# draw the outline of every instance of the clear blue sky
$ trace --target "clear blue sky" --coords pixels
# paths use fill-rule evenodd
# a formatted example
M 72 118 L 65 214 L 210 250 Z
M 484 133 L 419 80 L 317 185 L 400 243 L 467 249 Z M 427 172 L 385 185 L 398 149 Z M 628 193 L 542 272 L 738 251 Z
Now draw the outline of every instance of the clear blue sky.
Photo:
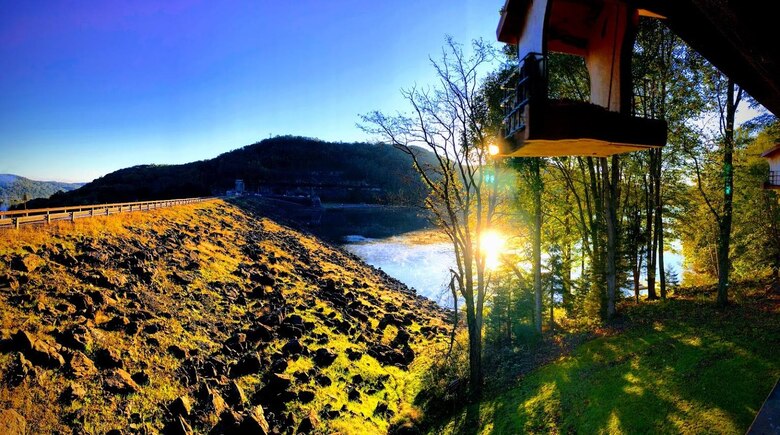
M 374 1 L 334 0 L 225 0 L 153 0 L 91 1 L 25 0 L 0 3 L 0 173 L 12 173 L 39 180 L 88 181 L 119 168 L 146 163 L 181 163 L 208 158 L 273 135 L 294 134 L 330 140 L 358 141 L 368 138 L 355 127 L 359 115 L 375 109 L 392 111 L 403 108 L 398 89 L 415 83 L 424 84 L 433 79 L 427 56 L 439 54 L 446 33 L 463 43 L 479 36 L 493 42 L 502 0 L 400 0 Z

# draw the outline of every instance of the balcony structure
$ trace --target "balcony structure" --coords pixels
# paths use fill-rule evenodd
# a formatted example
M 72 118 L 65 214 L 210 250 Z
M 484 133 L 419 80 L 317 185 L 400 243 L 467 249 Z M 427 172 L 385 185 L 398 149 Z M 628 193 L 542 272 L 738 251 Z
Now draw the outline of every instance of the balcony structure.
M 507 140 L 501 151 L 502 155 L 519 156 L 564 156 L 568 155 L 604 157 L 614 154 L 664 146 L 666 141 L 667 123 L 661 120 L 640 118 L 632 115 L 632 82 L 630 62 L 638 11 L 623 1 L 545 0 L 511 0 L 506 3 L 498 30 L 498 40 L 518 46 L 519 60 L 518 70 L 508 85 L 510 92 L 505 101 L 504 135 Z M 590 102 L 548 99 L 548 72 L 546 58 L 549 51 L 583 56 L 590 76 Z
M 497 31 L 497 40 L 518 46 L 519 59 L 516 94 L 506 101 L 505 135 L 508 140 L 502 147 L 501 154 L 524 156 L 583 155 L 601 156 L 627 151 L 663 146 L 666 136 L 663 121 L 643 119 L 631 116 L 631 81 L 630 58 L 638 16 L 662 19 L 667 26 L 774 114 L 780 116 L 780 53 L 777 49 L 775 17 L 756 3 L 707 0 L 506 0 Z M 590 103 L 548 100 L 545 87 L 547 74 L 544 60 L 550 51 L 583 56 L 590 76 Z
M 771 189 L 780 190 L 780 141 L 775 142 L 775 146 L 760 155 L 767 160 L 769 164 L 769 174 L 763 185 L 764 189 Z

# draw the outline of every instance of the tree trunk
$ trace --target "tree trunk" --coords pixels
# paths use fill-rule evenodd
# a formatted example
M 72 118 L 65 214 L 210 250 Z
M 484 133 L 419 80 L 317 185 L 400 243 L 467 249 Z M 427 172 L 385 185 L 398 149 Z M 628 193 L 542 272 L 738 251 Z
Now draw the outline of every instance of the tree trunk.
M 572 251 L 571 235 L 572 227 L 571 228 L 570 214 L 572 211 L 570 204 L 570 190 L 566 189 L 564 201 L 565 200 L 567 209 L 564 218 L 564 234 L 561 252 L 562 266 L 562 303 L 567 316 L 571 314 L 571 299 L 572 295 L 571 290 Z
M 572 251 L 571 242 L 567 240 L 564 246 L 562 258 L 562 301 L 567 315 L 571 314 L 572 308 L 572 284 L 571 280 L 572 264 Z
M 467 312 L 467 322 L 469 341 L 469 377 L 470 397 L 472 401 L 480 400 L 482 392 L 483 376 L 481 362 L 481 348 L 482 344 L 481 333 L 481 329 L 476 317 L 476 312 L 473 300 L 466 300 Z
M 616 265 L 617 257 L 617 227 L 618 223 L 617 210 L 619 198 L 617 188 L 617 184 L 619 180 L 619 159 L 618 155 L 613 155 L 610 169 L 606 158 L 600 158 L 603 182 L 605 215 L 607 235 L 606 264 L 607 300 L 607 318 L 610 319 L 616 314 L 615 301 L 616 297 L 617 275 L 617 269 Z
M 655 197 L 654 193 L 655 187 L 653 172 L 655 167 L 655 150 L 649 150 L 650 155 L 649 172 L 649 179 L 647 183 L 646 202 L 646 211 L 647 215 L 646 222 L 646 237 L 647 241 L 646 256 L 646 271 L 648 298 L 650 300 L 654 300 L 658 298 L 655 289 L 655 268 L 656 264 L 655 249 L 656 245 L 655 243 L 654 220 L 655 209 L 654 204 Z
M 663 205 L 661 184 L 662 178 L 662 149 L 656 149 L 657 157 L 656 159 L 655 178 L 656 185 L 655 190 L 655 200 L 656 212 L 655 216 L 656 222 L 654 231 L 655 231 L 657 243 L 657 254 L 658 274 L 660 289 L 660 295 L 662 299 L 666 299 L 666 279 L 664 265 L 664 249 L 663 226 L 662 214 L 663 210 Z
M 507 288 L 507 307 L 506 320 L 507 318 L 506 325 L 507 343 L 512 343 L 512 330 L 513 312 L 512 295 L 513 291 L 512 288 Z
M 658 239 L 658 267 L 660 291 L 661 298 L 665 300 L 667 296 L 665 267 L 664 258 L 664 246 L 663 223 L 661 216 L 661 211 L 659 206 L 657 223 Z
M 533 242 L 533 249 L 532 256 L 534 277 L 535 311 L 535 325 L 537 333 L 541 334 L 542 330 L 542 294 L 541 271 L 541 233 L 542 221 L 541 198 L 542 188 L 541 184 L 540 163 L 540 158 L 535 158 L 532 167 L 534 219 Z
M 640 301 L 640 271 L 641 267 L 636 267 L 633 271 L 633 278 L 634 288 L 635 300 L 638 304 Z
M 550 302 L 551 300 L 550 307 L 550 319 L 549 324 L 551 334 L 553 332 L 555 328 L 554 317 L 554 286 L 550 284 Z
M 643 258 L 642 254 L 641 243 L 637 240 L 635 247 L 636 251 L 632 252 L 633 264 L 633 277 L 635 300 L 638 304 L 640 301 L 640 282 Z M 641 215 L 638 204 L 634 212 L 633 222 L 634 234 L 636 238 L 639 239 L 639 235 L 641 230 Z
M 598 303 L 598 316 L 602 319 L 606 319 L 606 299 L 605 278 L 605 255 L 602 240 L 603 231 L 602 227 L 604 218 L 603 188 L 600 184 L 598 169 L 592 157 L 587 157 L 588 166 L 590 181 L 590 189 L 594 204 L 591 222 L 592 257 L 591 268 L 591 288 L 589 292 L 591 303 Z M 592 312 L 591 315 L 596 314 Z
M 729 78 L 728 83 L 728 89 L 724 137 L 723 169 L 724 183 L 724 197 L 723 208 L 719 225 L 718 256 L 718 288 L 717 305 L 722 307 L 728 305 L 728 295 L 730 264 L 729 251 L 732 225 L 733 199 L 733 162 L 734 140 L 734 123 L 736 110 L 741 90 L 735 97 L 735 83 Z

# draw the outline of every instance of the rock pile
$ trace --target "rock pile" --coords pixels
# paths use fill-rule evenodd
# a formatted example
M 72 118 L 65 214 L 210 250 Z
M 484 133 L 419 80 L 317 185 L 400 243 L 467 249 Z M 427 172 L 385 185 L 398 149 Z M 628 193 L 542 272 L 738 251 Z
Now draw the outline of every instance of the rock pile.
M 94 417 L 86 407 L 82 414 L 63 411 L 72 404 L 116 406 L 100 415 L 118 415 L 115 426 L 138 431 L 162 430 L 166 433 L 303 433 L 326 430 L 330 421 L 346 417 L 389 417 L 399 405 L 383 393 L 390 375 L 361 373 L 357 367 L 363 358 L 374 358 L 380 367 L 409 368 L 421 347 L 436 340 L 445 341 L 447 313 L 398 282 L 358 261 L 354 256 L 266 220 L 253 221 L 231 205 L 216 203 L 193 207 L 184 218 L 149 217 L 149 225 L 130 226 L 122 236 L 77 234 L 64 231 L 44 245 L 31 245 L 21 252 L 0 252 L 0 308 L 13 328 L 1 331 L 0 350 L 11 356 L 2 397 L 21 397 L 39 386 L 34 380 L 45 370 L 49 385 L 59 385 L 59 402 L 47 404 L 53 420 L 25 421 L 23 409 L 0 411 L 0 433 L 79 431 Z M 126 408 L 134 394 L 158 404 L 156 411 Z M 355 415 L 352 405 L 369 401 L 373 415 Z

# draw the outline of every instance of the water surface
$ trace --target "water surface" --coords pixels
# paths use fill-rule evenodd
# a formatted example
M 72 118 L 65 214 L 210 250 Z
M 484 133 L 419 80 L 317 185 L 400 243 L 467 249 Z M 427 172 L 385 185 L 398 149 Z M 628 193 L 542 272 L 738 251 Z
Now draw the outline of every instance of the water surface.
M 371 239 L 356 235 L 348 236 L 343 247 L 358 256 L 370 265 L 380 268 L 388 274 L 415 289 L 419 294 L 447 306 L 451 305 L 448 287 L 450 276 L 449 270 L 454 267 L 454 251 L 451 243 L 436 230 L 422 230 L 380 239 Z

